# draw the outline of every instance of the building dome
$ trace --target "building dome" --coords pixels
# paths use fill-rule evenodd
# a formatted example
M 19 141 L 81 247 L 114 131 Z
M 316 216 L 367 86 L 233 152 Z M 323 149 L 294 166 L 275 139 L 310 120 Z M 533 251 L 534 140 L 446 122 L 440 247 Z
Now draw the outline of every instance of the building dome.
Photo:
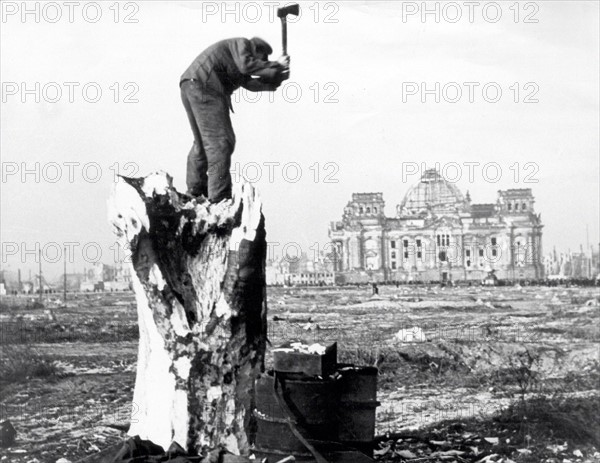
M 430 211 L 434 213 L 451 212 L 455 212 L 463 208 L 466 204 L 465 199 L 459 189 L 453 184 L 445 180 L 436 169 L 429 169 L 424 172 L 419 183 L 410 188 L 406 194 L 398 209 L 399 215 L 415 215 Z

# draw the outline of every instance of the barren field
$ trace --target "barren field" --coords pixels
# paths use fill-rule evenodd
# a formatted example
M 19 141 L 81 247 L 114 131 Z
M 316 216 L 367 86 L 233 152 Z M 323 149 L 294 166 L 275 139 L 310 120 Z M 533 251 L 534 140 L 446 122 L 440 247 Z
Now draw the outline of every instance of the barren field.
M 600 372 L 598 288 L 554 287 L 467 287 L 381 286 L 379 296 L 372 296 L 370 287 L 326 288 L 269 288 L 269 340 L 275 346 L 288 339 L 326 344 L 337 340 L 339 361 L 380 367 L 377 424 L 378 443 L 375 457 L 383 461 L 577 462 L 600 461 L 599 384 Z M 133 294 L 92 293 L 72 296 L 66 307 L 48 300 L 43 308 L 25 299 L 3 299 L 0 313 L 2 361 L 1 421 L 10 420 L 17 433 L 14 445 L 0 450 L 0 462 L 57 462 L 61 457 L 73 462 L 123 440 L 130 419 L 137 352 L 136 310 Z

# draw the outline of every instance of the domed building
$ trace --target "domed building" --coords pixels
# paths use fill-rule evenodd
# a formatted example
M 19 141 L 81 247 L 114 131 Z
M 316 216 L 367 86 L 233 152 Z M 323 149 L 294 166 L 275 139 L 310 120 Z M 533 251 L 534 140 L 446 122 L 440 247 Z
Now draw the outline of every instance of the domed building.
M 530 189 L 511 189 L 499 191 L 496 204 L 472 204 L 469 193 L 464 194 L 453 184 L 444 179 L 437 170 L 426 170 L 418 183 L 410 188 L 396 210 L 396 217 L 385 217 L 383 193 L 354 193 L 346 207 L 341 221 L 330 223 L 329 236 L 335 247 L 334 265 L 337 283 L 377 281 L 413 281 L 484 280 L 492 271 L 497 278 L 506 280 L 543 278 L 543 271 L 541 242 L 543 224 L 534 210 L 534 198 Z
M 443 214 L 464 211 L 466 204 L 464 197 L 458 188 L 454 185 L 444 180 L 436 169 L 426 170 L 419 183 L 409 189 L 402 202 L 398 207 L 398 214 L 406 216 L 416 216 L 425 215 L 430 211 L 436 214 Z

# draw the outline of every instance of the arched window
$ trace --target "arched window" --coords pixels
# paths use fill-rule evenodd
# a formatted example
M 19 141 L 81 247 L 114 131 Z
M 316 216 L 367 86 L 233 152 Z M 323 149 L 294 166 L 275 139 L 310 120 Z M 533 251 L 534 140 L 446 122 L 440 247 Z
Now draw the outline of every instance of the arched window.
M 515 239 L 514 246 L 514 257 L 516 266 L 521 267 L 525 266 L 527 255 L 527 243 L 525 238 L 520 236 Z
M 370 214 L 371 213 L 371 209 L 372 208 L 368 207 L 366 209 L 367 214 Z
M 363 212 L 363 208 L 361 207 L 359 207 L 359 214 L 362 214 Z
M 522 203 L 522 206 L 521 207 L 524 212 L 527 208 L 526 203 Z

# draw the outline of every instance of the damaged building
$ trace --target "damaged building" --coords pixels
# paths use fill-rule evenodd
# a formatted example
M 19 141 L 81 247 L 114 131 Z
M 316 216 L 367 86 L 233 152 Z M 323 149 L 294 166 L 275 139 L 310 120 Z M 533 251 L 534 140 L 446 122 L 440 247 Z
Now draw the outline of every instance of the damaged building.
M 345 207 L 342 220 L 330 223 L 329 236 L 335 247 L 335 266 L 336 282 L 340 284 L 373 281 L 481 281 L 492 272 L 500 280 L 531 279 L 543 279 L 542 238 L 542 225 L 540 215 L 535 213 L 532 189 L 511 189 L 498 191 L 496 204 L 472 204 L 469 192 L 465 195 L 453 184 L 443 178 L 437 170 L 433 169 L 424 172 L 419 182 L 409 189 L 396 211 L 395 217 L 385 217 L 383 193 L 354 193 L 350 202 Z

